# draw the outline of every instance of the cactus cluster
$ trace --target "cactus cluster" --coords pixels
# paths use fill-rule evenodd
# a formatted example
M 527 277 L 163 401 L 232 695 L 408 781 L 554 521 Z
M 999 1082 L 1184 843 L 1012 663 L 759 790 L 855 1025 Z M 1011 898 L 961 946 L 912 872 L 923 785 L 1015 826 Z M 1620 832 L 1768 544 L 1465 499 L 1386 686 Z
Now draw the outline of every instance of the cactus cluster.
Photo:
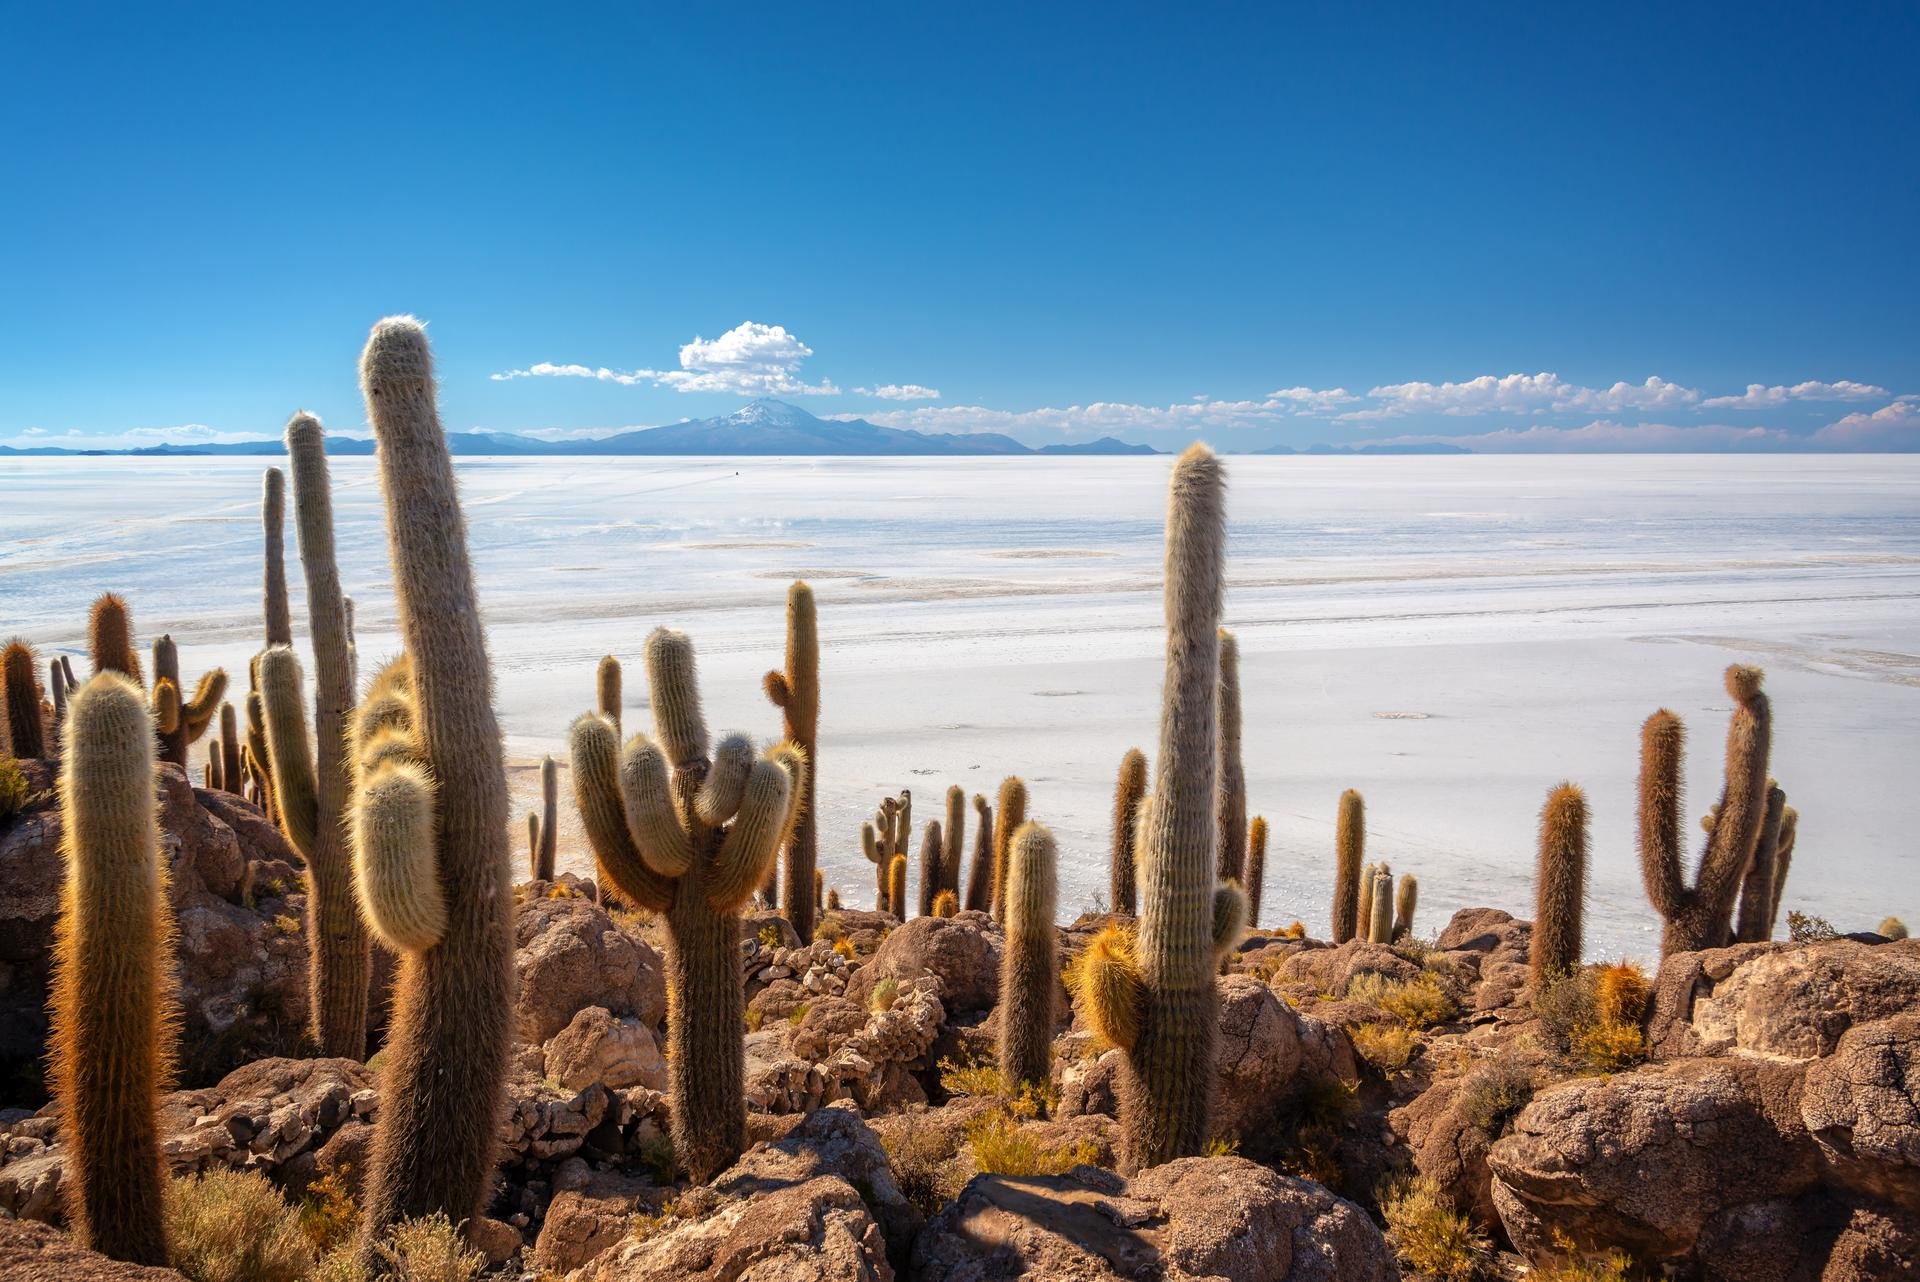
M 784 741 L 758 756 L 750 739 L 736 733 L 711 746 L 697 684 L 693 644 L 684 634 L 660 629 L 645 641 L 645 663 L 654 721 L 654 735 L 635 734 L 621 749 L 613 723 L 597 712 L 579 717 L 570 733 L 574 785 L 582 819 L 601 866 L 629 899 L 664 916 L 668 931 L 668 1049 L 673 1140 L 679 1162 L 695 1181 L 704 1181 L 733 1161 L 745 1147 L 744 1064 L 744 988 L 738 953 L 739 913 L 758 888 L 799 806 L 807 762 L 797 746 Z
M 907 845 L 911 832 L 911 791 L 903 789 L 898 797 L 884 797 L 871 822 L 863 824 L 861 834 L 863 855 L 875 866 L 876 886 L 876 910 L 901 915 L 905 899 L 898 903 L 893 899 L 891 878 L 895 859 L 905 860 Z

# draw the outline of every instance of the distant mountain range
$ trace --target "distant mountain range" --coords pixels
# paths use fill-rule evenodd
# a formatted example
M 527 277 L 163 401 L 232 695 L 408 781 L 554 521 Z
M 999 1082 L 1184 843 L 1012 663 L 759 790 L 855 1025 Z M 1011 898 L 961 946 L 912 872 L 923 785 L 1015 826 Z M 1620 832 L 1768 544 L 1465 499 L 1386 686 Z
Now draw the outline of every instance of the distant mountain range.
M 871 456 L 1154 455 L 1164 451 L 1107 437 L 1090 442 L 1030 447 L 1006 435 L 994 433 L 945 434 L 884 427 L 862 420 L 822 419 L 792 404 L 762 398 L 729 415 L 635 430 L 600 438 L 551 441 L 510 433 L 479 431 L 448 434 L 450 450 L 460 456 Z M 271 438 L 244 442 L 91 450 L 46 446 L 25 448 L 0 446 L 0 456 L 128 455 L 133 456 L 269 456 L 285 454 L 283 441 Z M 1279 445 L 1259 453 L 1276 454 L 1415 453 L 1419 454 L 1468 453 L 1454 446 L 1315 446 L 1300 452 Z M 327 451 L 334 456 L 372 455 L 375 443 L 366 438 L 330 434 Z

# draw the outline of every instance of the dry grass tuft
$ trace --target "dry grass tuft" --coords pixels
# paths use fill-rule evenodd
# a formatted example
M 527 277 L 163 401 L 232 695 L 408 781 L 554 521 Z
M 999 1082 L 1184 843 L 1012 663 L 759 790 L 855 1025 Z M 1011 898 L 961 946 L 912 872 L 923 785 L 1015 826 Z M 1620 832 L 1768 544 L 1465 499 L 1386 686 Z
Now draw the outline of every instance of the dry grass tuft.
M 1409 1063 L 1420 1045 L 1418 1039 L 1411 1027 L 1368 1024 L 1351 1028 L 1349 1032 L 1354 1048 L 1365 1061 L 1384 1072 L 1398 1071 Z
M 193 1282 L 300 1282 L 313 1267 L 315 1253 L 302 1229 L 300 1212 L 285 1202 L 278 1190 L 259 1173 L 214 1169 L 192 1177 L 172 1181 L 167 1192 L 166 1213 L 174 1267 Z
M 1380 1198 L 1380 1208 L 1399 1258 L 1419 1274 L 1443 1282 L 1474 1282 L 1485 1275 L 1492 1258 L 1490 1243 L 1465 1215 L 1460 1213 L 1437 1179 L 1427 1175 L 1393 1182 Z

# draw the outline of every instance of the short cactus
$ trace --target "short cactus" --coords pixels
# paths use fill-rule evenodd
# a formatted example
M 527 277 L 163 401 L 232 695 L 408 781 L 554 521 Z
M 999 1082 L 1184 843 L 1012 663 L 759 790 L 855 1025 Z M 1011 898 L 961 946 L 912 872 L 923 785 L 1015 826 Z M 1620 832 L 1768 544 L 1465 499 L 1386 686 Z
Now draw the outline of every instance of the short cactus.
M 1536 905 L 1531 938 L 1530 967 L 1534 993 L 1543 993 L 1550 982 L 1575 970 L 1581 962 L 1588 853 L 1588 806 L 1583 790 L 1566 781 L 1551 791 L 1541 813 L 1536 883 Z
M 841 907 L 840 895 L 837 888 L 828 888 L 826 893 L 825 906 L 825 911 L 838 911 Z
M 1256 816 L 1251 823 L 1248 836 L 1245 879 L 1243 887 L 1246 904 L 1247 926 L 1257 929 L 1263 891 L 1265 858 L 1269 835 L 1269 825 L 1263 816 Z
M 285 477 L 278 467 L 266 469 L 263 475 L 262 509 L 263 545 L 263 609 L 265 642 L 267 646 L 292 645 L 293 639 L 284 551 Z
M 935 897 L 932 915 L 938 917 L 954 917 L 959 910 L 957 895 L 952 890 L 943 890 Z
M 4 699 L 6 742 L 12 755 L 17 758 L 42 758 L 48 756 L 37 657 L 25 641 L 17 637 L 9 641 L 0 655 L 0 699 Z
M 993 852 L 995 840 L 995 826 L 993 810 L 983 794 L 975 794 L 972 800 L 976 816 L 974 848 L 966 887 L 965 906 L 968 910 L 986 912 L 991 908 L 993 876 Z
M 1032 1087 L 1044 1093 L 1051 1084 L 1051 1051 L 1056 1019 L 1056 991 L 1059 985 L 1055 920 L 1057 904 L 1057 846 L 1048 828 L 1029 821 L 1015 834 L 1009 850 L 1006 895 L 1006 940 L 1002 958 L 999 1051 L 999 1066 L 1004 1089 L 1012 1095 Z
M 1147 791 L 1148 764 L 1144 753 L 1136 747 L 1128 749 L 1121 760 L 1114 792 L 1111 839 L 1109 899 L 1114 912 L 1132 915 L 1137 911 L 1135 851 L 1140 805 Z
M 1215 801 L 1219 848 L 1219 877 L 1224 880 L 1244 881 L 1247 828 L 1246 784 L 1242 756 L 1242 726 L 1238 643 L 1232 631 L 1219 630 L 1219 759 Z
M 94 672 L 115 671 L 129 677 L 137 684 L 144 684 L 144 678 L 133 644 L 133 633 L 129 608 L 123 597 L 109 591 L 97 598 L 91 607 L 89 619 L 89 648 Z
M 596 705 L 600 714 L 609 720 L 618 731 L 621 725 L 623 690 L 623 673 L 620 661 L 614 655 L 605 655 L 599 661 L 596 672 Z
M 1369 862 L 1363 867 L 1360 874 L 1356 904 L 1356 927 L 1355 936 L 1365 942 L 1370 936 L 1372 917 L 1372 902 L 1374 879 L 1379 870 L 1379 864 Z
M 486 642 L 451 458 L 437 409 L 430 348 L 423 327 L 410 317 L 384 319 L 373 329 L 361 361 L 361 381 L 376 443 L 402 649 L 411 665 L 415 741 L 431 775 L 431 823 L 411 836 L 415 859 L 444 890 L 447 924 L 436 945 L 401 955 L 385 1049 L 369 1182 L 363 1204 L 363 1257 L 397 1221 L 441 1212 L 456 1223 L 480 1215 L 492 1174 L 511 1038 L 513 933 L 508 799 Z M 404 778 L 406 763 L 396 762 L 364 779 L 358 813 L 418 822 L 421 816 L 365 793 Z M 400 800 L 421 791 L 416 779 Z
M 153 662 L 156 690 L 164 683 L 172 686 L 179 700 L 179 715 L 160 730 L 160 760 L 186 768 L 190 746 L 204 736 L 218 711 L 226 690 L 227 676 L 224 670 L 215 668 L 202 675 L 190 700 L 186 698 L 180 676 L 177 648 L 170 635 L 163 635 L 153 644 Z
M 1331 938 L 1336 945 L 1354 939 L 1364 918 L 1361 908 L 1362 901 L 1370 895 L 1370 882 L 1362 878 L 1365 843 L 1365 809 L 1362 794 L 1349 788 L 1339 798 L 1336 826 L 1336 875 L 1331 913 Z
M 677 1157 L 693 1181 L 703 1182 L 734 1161 L 745 1147 L 744 1048 L 745 996 L 738 949 L 740 911 L 761 884 L 803 793 L 804 756 L 787 742 L 756 758 L 750 739 L 732 734 L 711 749 L 699 694 L 692 643 L 684 634 L 661 629 L 648 636 L 644 654 L 654 720 L 654 738 L 638 733 L 618 752 L 614 725 L 599 713 L 582 716 L 570 731 L 574 785 L 584 825 L 601 865 L 628 899 L 664 915 L 668 930 L 667 985 L 671 1124 Z
M 1665 920 L 1661 955 L 1721 946 L 1731 941 L 1734 903 L 1756 848 L 1767 807 L 1766 786 L 1771 734 L 1771 705 L 1761 687 L 1763 673 L 1757 668 L 1734 664 L 1726 670 L 1726 687 L 1735 704 L 1727 736 L 1723 790 L 1692 888 L 1684 883 L 1681 846 L 1681 762 L 1684 751 L 1684 729 L 1678 716 L 1662 708 L 1643 723 L 1639 800 L 1639 851 L 1643 880 L 1649 899 Z
M 1077 984 L 1091 1027 L 1125 1053 L 1120 1094 L 1124 1165 L 1135 1171 L 1202 1152 L 1210 1137 L 1207 1114 L 1214 1085 L 1217 1006 L 1215 971 L 1230 941 L 1219 934 L 1223 925 L 1236 933 L 1246 914 L 1233 908 L 1238 891 L 1218 884 L 1214 803 L 1217 744 L 1218 629 L 1224 588 L 1225 518 L 1223 469 L 1212 452 L 1197 443 L 1178 459 L 1171 476 L 1165 557 L 1166 659 L 1156 776 L 1141 816 L 1137 849 L 1140 910 L 1135 948 L 1097 940 L 1082 957 Z
M 920 872 L 917 911 L 920 916 L 932 915 L 933 901 L 943 887 L 944 838 L 940 821 L 931 819 L 925 827 L 919 857 Z
M 169 1076 L 175 1035 L 172 922 L 156 814 L 154 729 L 146 703 L 136 683 L 109 667 L 71 695 L 60 791 L 67 873 L 55 943 L 49 1063 L 67 1161 L 63 1185 L 69 1214 L 88 1247 L 115 1259 L 158 1267 L 169 1263 L 163 1213 L 164 1170 L 157 1121 L 159 1085 Z
M 797 821 L 784 847 L 784 891 L 779 909 L 803 940 L 811 937 L 813 928 L 813 874 L 817 863 L 816 782 L 820 692 L 816 602 L 811 587 L 802 580 L 789 586 L 786 605 L 786 647 L 784 668 L 768 671 L 763 684 L 769 700 L 783 711 L 785 739 L 802 751 L 808 764 L 797 805 Z
M 908 918 L 907 890 L 908 880 L 908 861 L 904 854 L 892 856 L 888 866 L 886 911 L 902 922 Z
M 237 713 L 231 702 L 223 702 L 221 710 L 221 730 L 219 743 L 221 759 L 221 769 L 224 790 L 238 794 L 242 789 L 241 744 L 238 730 Z
M 992 916 L 996 922 L 1004 923 L 1004 910 L 1006 863 L 1013 835 L 1026 821 L 1027 789 L 1024 780 L 1017 776 L 1008 776 L 1000 786 L 997 805 L 992 891 Z
M 1405 874 L 1400 878 L 1396 894 L 1392 935 L 1394 942 L 1412 937 L 1413 922 L 1417 911 L 1419 888 L 1418 879 L 1412 874 Z
M 1393 880 L 1389 871 L 1377 871 L 1374 877 L 1369 903 L 1370 911 L 1368 941 L 1377 944 L 1391 943 L 1393 918 Z

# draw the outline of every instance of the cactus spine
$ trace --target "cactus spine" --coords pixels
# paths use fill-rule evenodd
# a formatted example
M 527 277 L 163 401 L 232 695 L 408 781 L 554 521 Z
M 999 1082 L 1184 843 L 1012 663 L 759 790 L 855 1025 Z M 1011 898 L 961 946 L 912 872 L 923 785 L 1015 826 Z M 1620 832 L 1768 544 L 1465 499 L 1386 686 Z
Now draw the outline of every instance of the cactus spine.
M 934 900 L 942 888 L 944 849 L 942 826 L 939 820 L 929 820 L 925 828 L 919 856 L 920 876 L 917 910 L 920 916 L 932 915 Z
M 1002 1088 L 1012 1096 L 1031 1086 L 1044 1092 L 1051 1082 L 1051 1056 L 1058 977 L 1058 948 L 1054 926 L 1057 904 L 1057 846 L 1049 829 L 1032 821 L 1020 827 L 1010 846 L 1007 879 L 1006 941 L 1002 959 L 999 1054 Z
M 601 863 L 629 899 L 665 915 L 669 939 L 667 966 L 671 1124 L 678 1160 L 695 1182 L 704 1182 L 733 1161 L 745 1147 L 744 1047 L 745 996 L 739 960 L 739 911 L 759 887 L 804 791 L 800 776 L 808 766 L 796 745 L 781 743 L 757 759 L 749 739 L 731 735 L 710 752 L 691 643 L 685 635 L 660 628 L 648 637 L 644 653 L 656 736 L 634 735 L 615 761 L 616 732 L 607 718 L 591 713 L 575 721 L 571 735 L 574 783 L 584 823 Z
M 1216 885 L 1215 771 L 1217 767 L 1216 716 L 1219 651 L 1217 632 L 1224 592 L 1224 471 L 1212 452 L 1197 444 L 1180 457 L 1172 472 L 1166 536 L 1165 585 L 1167 640 L 1157 772 L 1141 817 L 1137 851 L 1140 906 L 1136 948 L 1109 943 L 1089 948 L 1082 960 L 1080 986 L 1094 1030 L 1126 1053 L 1120 1093 L 1125 1164 L 1134 1171 L 1201 1152 L 1208 1139 L 1208 1102 L 1214 1083 L 1217 998 L 1214 975 L 1223 946 L 1215 926 L 1245 915 L 1222 911 L 1238 893 Z
M 91 608 L 89 619 L 89 647 L 94 672 L 115 671 L 129 677 L 137 684 L 144 684 L 141 668 L 133 647 L 130 613 L 126 601 L 116 593 L 108 592 L 97 598 Z
M 796 824 L 784 848 L 784 890 L 780 910 L 802 939 L 811 939 L 814 922 L 812 882 L 817 862 L 816 785 L 818 771 L 817 750 L 819 707 L 819 655 L 816 602 L 811 587 L 802 580 L 789 586 L 787 597 L 785 668 L 767 672 L 763 684 L 769 700 L 782 709 L 784 737 L 804 754 L 806 762 Z
M 1392 935 L 1393 885 L 1391 874 L 1386 871 L 1375 871 L 1369 903 L 1368 942 L 1379 944 L 1390 943 Z
M 1146 793 L 1148 770 L 1145 754 L 1138 747 L 1128 749 L 1121 761 L 1115 787 L 1112 822 L 1109 895 L 1112 912 L 1135 915 L 1137 902 L 1135 851 L 1140 804 Z
M 1269 825 L 1263 816 L 1255 816 L 1249 828 L 1245 880 L 1243 889 L 1246 903 L 1246 919 L 1248 928 L 1257 928 L 1263 892 L 1264 866 L 1269 835 Z
M 531 872 L 534 880 L 550 882 L 554 879 L 557 854 L 557 763 L 551 755 L 543 757 L 540 772 L 542 795 L 542 809 L 538 818 L 529 813 L 531 841 Z
M 18 758 L 41 758 L 47 755 L 37 657 L 23 639 L 15 637 L 0 654 L 0 687 L 3 691 L 7 738 L 11 753 Z
M 983 794 L 974 794 L 973 805 L 976 814 L 974 851 L 967 881 L 965 906 L 968 910 L 986 912 L 991 909 L 993 873 L 993 853 L 995 838 L 995 825 L 993 811 Z
M 510 1042 L 510 1009 L 513 985 L 508 806 L 498 723 L 490 701 L 492 680 L 452 463 L 437 410 L 430 349 L 422 325 L 408 316 L 377 323 L 361 358 L 362 385 L 377 444 L 401 641 L 411 666 L 419 748 L 432 773 L 435 820 L 418 841 L 446 894 L 446 928 L 436 946 L 403 955 L 396 983 L 363 1224 L 368 1247 L 398 1220 L 440 1212 L 457 1222 L 479 1215 L 492 1171 Z
M 1735 942 L 1763 942 L 1771 937 L 1774 923 L 1772 909 L 1776 897 L 1773 888 L 1786 800 L 1785 792 L 1770 781 L 1767 791 L 1765 814 L 1755 851 L 1741 891 L 1735 934 Z
M 73 693 L 67 727 L 61 789 L 67 871 L 55 947 L 50 1064 L 67 1158 L 68 1209 L 90 1249 L 123 1261 L 158 1266 L 169 1263 L 162 1207 L 165 1181 L 156 1117 L 159 1085 L 170 1073 L 174 1032 L 172 929 L 155 809 L 155 738 L 148 710 L 137 685 L 110 669 Z
M 263 538 L 263 611 L 266 646 L 292 645 L 293 639 L 284 550 L 285 477 L 280 468 L 267 468 L 263 475 L 262 512 Z
M 1541 814 L 1536 886 L 1536 908 L 1532 929 L 1530 959 L 1531 977 L 1535 994 L 1542 993 L 1549 982 L 1575 970 L 1581 961 L 1587 869 L 1588 805 L 1583 791 L 1568 781 L 1551 790 Z
M 180 701 L 179 715 L 161 729 L 161 759 L 185 769 L 190 745 L 200 740 L 209 728 L 225 694 L 227 679 L 225 671 L 217 668 L 202 675 L 191 700 L 186 700 L 180 676 L 177 649 L 170 635 L 163 635 L 152 645 L 156 692 L 163 683 L 171 685 Z
M 1771 733 L 1770 703 L 1761 688 L 1763 673 L 1757 668 L 1734 664 L 1726 670 L 1726 688 L 1735 701 L 1727 736 L 1723 791 L 1692 888 L 1685 884 L 1682 867 L 1680 767 L 1684 751 L 1684 729 L 1676 714 L 1661 708 L 1643 724 L 1639 791 L 1639 851 L 1643 880 L 1650 901 L 1665 920 L 1661 955 L 1721 946 L 1730 941 L 1735 900 L 1757 845 L 1766 810 L 1766 782 Z
M 1419 887 L 1417 878 L 1412 874 L 1405 874 L 1400 879 L 1395 901 L 1395 918 L 1392 933 L 1394 941 L 1411 937 L 1413 921 L 1417 910 Z
M 1219 847 L 1219 878 L 1244 881 L 1247 828 L 1246 786 L 1242 756 L 1242 726 L 1238 644 L 1232 631 L 1219 630 L 1219 761 L 1216 785 L 1216 817 Z
M 1365 842 L 1365 813 L 1363 796 L 1357 791 L 1349 788 L 1343 792 L 1339 800 L 1336 827 L 1336 876 L 1331 916 L 1332 940 L 1336 945 L 1353 939 L 1363 919 L 1360 906 L 1363 896 L 1370 894 L 1370 882 L 1364 881 L 1362 876 Z
M 1026 822 L 1027 790 L 1024 780 L 1017 776 L 1008 776 L 1000 786 L 997 808 L 998 818 L 995 830 L 991 911 L 995 921 L 1004 924 L 1006 863 L 1013 834 Z

